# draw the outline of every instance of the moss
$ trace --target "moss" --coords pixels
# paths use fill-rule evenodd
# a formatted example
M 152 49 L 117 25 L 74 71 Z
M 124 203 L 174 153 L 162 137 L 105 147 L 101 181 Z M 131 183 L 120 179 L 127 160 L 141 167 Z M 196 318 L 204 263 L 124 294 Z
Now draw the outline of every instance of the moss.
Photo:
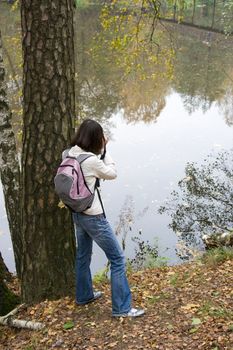
M 2 258 L 1 253 L 0 255 L 0 316 L 5 315 L 15 308 L 18 303 L 19 305 L 20 299 L 20 298 L 11 291 L 7 286 L 5 282 L 6 280 L 10 280 L 11 275 L 10 274 L 6 267 Z
M 0 281 L 0 316 L 5 315 L 10 312 L 10 311 L 16 307 L 16 305 L 20 303 L 20 298 L 16 295 L 9 289 L 7 287 L 4 281 Z

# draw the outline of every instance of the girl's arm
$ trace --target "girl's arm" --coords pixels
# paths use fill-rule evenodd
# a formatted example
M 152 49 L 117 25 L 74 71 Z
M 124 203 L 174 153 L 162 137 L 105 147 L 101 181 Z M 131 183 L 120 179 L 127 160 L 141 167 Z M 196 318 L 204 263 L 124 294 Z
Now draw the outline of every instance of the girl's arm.
M 102 160 L 97 157 L 93 157 L 94 159 L 93 166 L 94 176 L 98 177 L 97 178 L 109 180 L 114 179 L 117 177 L 117 173 L 116 169 L 115 164 L 108 152 L 107 151 L 103 160 Z M 92 158 L 91 156 L 90 160 Z

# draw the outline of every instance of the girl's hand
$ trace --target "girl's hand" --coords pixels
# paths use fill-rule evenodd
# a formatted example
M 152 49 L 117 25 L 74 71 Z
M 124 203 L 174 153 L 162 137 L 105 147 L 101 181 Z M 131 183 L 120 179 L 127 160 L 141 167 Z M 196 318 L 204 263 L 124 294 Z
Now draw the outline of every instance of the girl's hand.
M 108 140 L 107 138 L 103 137 L 102 150 L 101 154 L 102 152 L 100 159 L 102 159 L 103 160 L 105 156 L 106 152 L 106 147 Z
M 108 142 L 108 138 L 104 137 L 103 138 L 103 148 L 105 148 Z

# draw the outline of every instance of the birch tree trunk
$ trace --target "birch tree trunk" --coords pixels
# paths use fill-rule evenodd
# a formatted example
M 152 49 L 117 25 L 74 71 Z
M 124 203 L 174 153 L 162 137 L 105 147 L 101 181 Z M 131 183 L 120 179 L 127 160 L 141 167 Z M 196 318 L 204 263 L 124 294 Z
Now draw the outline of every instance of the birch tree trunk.
M 73 21 L 73 0 L 53 0 L 49 1 L 25 0 L 21 2 L 21 12 L 23 43 L 23 116 L 24 127 L 23 135 L 22 174 L 22 227 L 23 249 L 22 280 L 22 299 L 27 302 L 35 302 L 47 298 L 55 298 L 69 293 L 74 283 L 74 267 L 75 243 L 71 218 L 69 211 L 58 207 L 58 198 L 55 194 L 53 181 L 56 169 L 61 160 L 61 154 L 69 142 L 72 131 L 72 120 L 75 111 L 74 100 L 74 44 Z
M 0 171 L 6 209 L 14 252 L 16 268 L 16 271 L 19 278 L 21 274 L 20 270 L 22 253 L 21 227 L 20 198 L 20 171 L 15 139 L 11 123 L 12 116 L 7 98 L 6 85 L 4 80 L 5 78 L 5 69 L 3 64 L 1 31 L 0 34 Z

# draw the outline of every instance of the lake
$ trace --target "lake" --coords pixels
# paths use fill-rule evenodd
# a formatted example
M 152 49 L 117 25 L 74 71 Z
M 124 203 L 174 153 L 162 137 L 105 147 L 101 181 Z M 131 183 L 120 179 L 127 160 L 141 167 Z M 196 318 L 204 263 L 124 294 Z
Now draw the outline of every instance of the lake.
M 167 215 L 160 215 L 157 211 L 172 191 L 178 189 L 178 183 L 185 175 L 185 167 L 189 161 L 203 164 L 204 160 L 210 153 L 233 148 L 233 64 L 232 60 L 233 48 L 233 39 L 224 37 L 223 35 L 183 26 L 167 24 L 167 30 L 171 33 L 175 55 L 172 60 L 172 74 L 166 74 L 162 59 L 158 65 L 144 67 L 144 72 L 150 73 L 145 79 L 140 72 L 134 71 L 125 77 L 122 65 L 115 64 L 109 52 L 98 46 L 92 56 L 90 49 L 93 44 L 93 38 L 98 27 L 98 12 L 93 10 L 77 13 L 76 20 L 76 34 L 77 72 L 76 95 L 77 113 L 82 117 L 93 117 L 101 122 L 110 138 L 108 148 L 117 165 L 118 175 L 116 181 L 106 181 L 102 183 L 102 190 L 107 216 L 114 229 L 118 232 L 119 242 L 126 233 L 126 256 L 133 259 L 135 246 L 131 239 L 138 234 L 152 245 L 157 241 L 160 255 L 167 258 L 170 265 L 181 261 L 176 254 L 177 235 L 168 227 L 170 219 Z M 14 64 L 19 86 L 21 81 L 19 63 L 21 53 L 16 54 L 10 45 L 11 38 L 19 38 L 19 22 L 18 13 L 14 14 L 14 25 L 5 19 L 11 16 L 7 4 L 0 4 L 0 23 L 4 22 L 3 39 Z M 0 187 L 0 249 L 9 270 L 14 271 L 14 261 L 2 191 Z M 106 259 L 101 251 L 95 247 L 92 268 L 94 273 L 106 265 Z M 15 98 L 16 91 L 14 87 L 9 93 L 15 111 L 13 115 L 15 128 L 18 132 L 19 123 Z M 8 85 L 12 87 L 12 75 L 8 61 L 6 59 Z M 169 37 L 160 40 L 167 46 Z M 1 17 L 4 12 L 6 17 Z

